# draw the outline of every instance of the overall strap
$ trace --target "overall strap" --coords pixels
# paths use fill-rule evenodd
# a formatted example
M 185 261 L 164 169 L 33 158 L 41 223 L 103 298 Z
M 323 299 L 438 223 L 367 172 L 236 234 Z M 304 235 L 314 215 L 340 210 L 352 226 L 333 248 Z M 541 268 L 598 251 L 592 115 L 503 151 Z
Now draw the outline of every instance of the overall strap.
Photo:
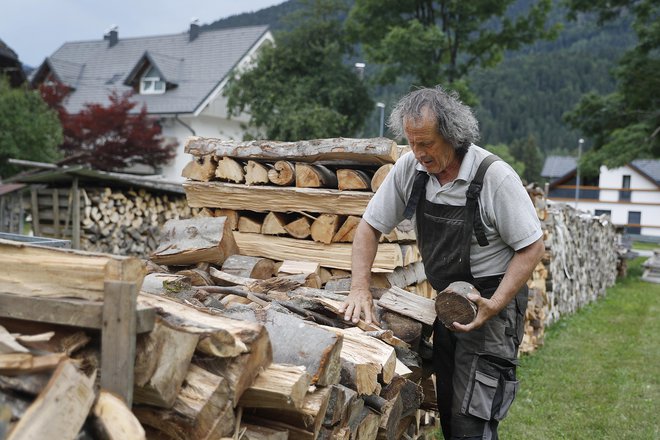
M 490 165 L 496 161 L 501 160 L 498 156 L 491 154 L 482 160 L 474 177 L 466 193 L 466 206 L 468 210 L 468 216 L 472 218 L 473 228 L 478 244 L 482 247 L 487 246 L 489 243 L 486 237 L 483 224 L 480 213 L 479 204 L 479 197 L 483 184 L 483 179 L 486 172 Z
M 411 219 L 414 214 L 415 214 L 417 206 L 421 197 L 425 197 L 425 191 L 426 183 L 428 182 L 429 176 L 427 172 L 418 170 L 414 181 L 410 196 L 408 200 L 403 214 L 405 219 Z

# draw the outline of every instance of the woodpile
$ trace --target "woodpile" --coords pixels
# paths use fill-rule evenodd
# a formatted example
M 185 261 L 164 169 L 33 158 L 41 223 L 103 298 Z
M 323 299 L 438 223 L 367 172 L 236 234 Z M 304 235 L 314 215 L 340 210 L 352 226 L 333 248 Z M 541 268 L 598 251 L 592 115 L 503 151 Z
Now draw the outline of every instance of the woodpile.
M 122 190 L 107 187 L 97 189 L 89 188 L 81 191 L 81 248 L 90 251 L 142 257 L 148 256 L 160 244 L 162 227 L 167 220 L 191 217 L 194 213 L 188 205 L 184 197 L 170 194 L 149 191 L 143 188 Z
M 644 281 L 656 283 L 660 283 L 660 249 L 655 249 L 652 256 L 647 259 L 643 264 L 644 270 L 642 277 Z

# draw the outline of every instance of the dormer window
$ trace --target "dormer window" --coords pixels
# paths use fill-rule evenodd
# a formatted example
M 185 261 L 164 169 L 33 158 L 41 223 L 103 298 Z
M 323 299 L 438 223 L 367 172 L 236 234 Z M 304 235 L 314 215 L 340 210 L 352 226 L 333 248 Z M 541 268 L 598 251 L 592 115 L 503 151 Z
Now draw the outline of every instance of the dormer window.
M 160 94 L 165 93 L 166 89 L 166 83 L 161 77 L 160 72 L 153 66 L 145 73 L 140 82 L 140 94 Z

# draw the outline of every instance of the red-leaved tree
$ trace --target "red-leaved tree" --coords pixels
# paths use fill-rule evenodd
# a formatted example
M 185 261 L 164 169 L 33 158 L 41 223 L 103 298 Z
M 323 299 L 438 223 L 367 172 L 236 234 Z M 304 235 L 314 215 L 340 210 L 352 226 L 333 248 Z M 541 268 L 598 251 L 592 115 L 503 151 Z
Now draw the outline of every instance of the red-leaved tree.
M 85 164 L 97 169 L 109 171 L 120 169 L 137 164 L 143 164 L 155 167 L 166 163 L 175 156 L 176 143 L 165 144 L 161 135 L 161 128 L 156 121 L 149 117 L 144 105 L 139 113 L 130 113 L 137 104 L 130 101 L 131 92 L 120 94 L 114 90 L 109 97 L 110 103 L 107 107 L 99 104 L 86 104 L 81 112 L 74 114 L 69 114 L 64 107 L 63 103 L 70 90 L 60 82 L 40 85 L 40 92 L 44 101 L 58 112 L 63 129 L 64 140 L 60 148 L 65 157 L 59 164 Z

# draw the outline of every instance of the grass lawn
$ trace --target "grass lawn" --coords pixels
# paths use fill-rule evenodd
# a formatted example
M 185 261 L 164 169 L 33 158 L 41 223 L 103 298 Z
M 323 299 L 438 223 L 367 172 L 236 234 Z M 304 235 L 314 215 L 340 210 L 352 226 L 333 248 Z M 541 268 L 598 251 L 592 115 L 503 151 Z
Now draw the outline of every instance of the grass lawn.
M 628 277 L 609 289 L 606 297 L 586 307 L 578 313 L 562 319 L 546 331 L 545 345 L 535 353 L 522 358 L 518 372 L 521 383 L 521 389 L 508 417 L 499 427 L 501 439 L 660 439 L 660 284 L 647 283 L 640 280 L 644 258 L 638 258 L 629 265 Z
M 660 243 L 656 243 L 644 242 L 636 241 L 632 243 L 632 249 L 635 250 L 653 250 L 659 248 L 660 248 Z

